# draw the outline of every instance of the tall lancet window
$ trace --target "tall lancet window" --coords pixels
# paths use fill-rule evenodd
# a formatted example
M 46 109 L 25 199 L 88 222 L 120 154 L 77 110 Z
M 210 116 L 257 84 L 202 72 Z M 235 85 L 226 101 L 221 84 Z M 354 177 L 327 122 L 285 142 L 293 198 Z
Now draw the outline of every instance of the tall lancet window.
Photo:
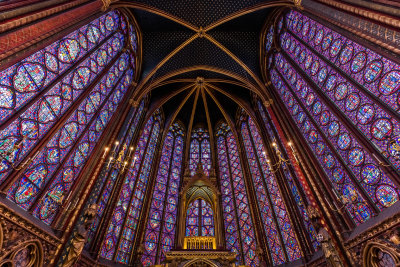
M 217 129 L 217 140 L 218 162 L 223 214 L 225 227 L 225 237 L 227 249 L 232 251 L 238 253 L 238 259 L 240 263 L 250 266 L 255 266 L 260 263 L 255 253 L 256 249 L 256 243 L 253 224 L 250 211 L 244 179 L 244 177 L 240 161 L 238 149 L 234 134 L 226 123 L 222 123 Z
M 119 144 L 114 146 L 116 154 L 120 160 L 113 164 L 105 164 L 95 187 L 92 192 L 88 203 L 98 203 L 99 205 L 95 219 L 89 231 L 87 242 L 87 246 L 89 246 L 104 214 L 106 207 L 113 205 L 113 203 L 109 203 L 112 191 L 116 183 L 116 181 L 123 171 L 121 171 L 122 161 L 128 160 L 131 155 L 133 147 L 132 145 L 134 136 L 138 129 L 138 125 L 143 115 L 144 107 L 145 103 L 142 100 L 137 110 L 132 110 L 129 118 L 119 132 L 118 140 Z
M 153 192 L 148 220 L 144 240 L 144 246 L 145 250 L 142 259 L 143 266 L 158 264 L 164 260 L 164 252 L 170 251 L 174 245 L 177 214 L 177 208 L 179 189 L 181 179 L 184 141 L 184 131 L 182 126 L 178 123 L 174 123 L 170 128 L 164 142 L 160 162 Z
M 190 203 L 186 212 L 186 236 L 215 236 L 214 217 L 214 213 L 210 203 L 200 198 L 198 198 Z
M 303 222 L 309 234 L 310 241 L 316 251 L 319 245 L 317 239 L 316 232 L 307 213 L 307 206 L 310 202 L 305 193 L 304 195 L 304 189 L 301 185 L 301 183 L 296 183 L 300 179 L 290 171 L 289 167 L 289 163 L 282 161 L 282 169 L 291 191 L 291 192 L 299 210 L 300 215 L 302 216 Z M 275 126 L 270 117 L 268 112 L 265 111 L 260 101 L 258 101 L 258 107 L 266 127 L 268 135 L 271 141 L 275 144 L 274 148 L 280 150 L 281 152 L 282 148 L 286 158 L 287 152 L 276 132 Z
M 274 65 L 270 66 L 271 80 L 306 141 L 323 168 L 339 201 L 345 199 L 348 213 L 357 225 L 398 201 L 400 191 L 394 182 L 400 172 L 400 157 L 397 151 L 400 143 L 400 123 L 399 116 L 400 104 L 398 96 L 400 89 L 400 66 L 393 61 L 355 42 L 296 11 L 291 11 L 284 17 L 278 43 L 282 48 L 281 52 L 271 55 Z
M 205 175 L 209 176 L 209 172 L 211 167 L 211 160 L 210 141 L 209 134 L 207 130 L 203 128 L 199 127 L 193 130 L 191 138 L 190 149 L 190 154 L 189 167 L 191 175 L 194 175 L 198 166 L 198 163 L 201 162 Z
M 127 41 L 127 24 L 124 17 L 116 10 L 104 15 L 24 59 L 0 73 L 0 153 L 5 156 L 0 159 L 0 183 L 6 183 L 7 197 L 18 205 L 46 223 L 51 224 L 59 215 L 60 207 L 68 197 L 75 183 L 80 180 L 82 170 L 114 113 L 118 108 L 133 79 L 136 57 L 135 52 L 131 49 L 123 50 Z M 13 170 L 21 167 L 25 167 L 21 175 L 16 176 Z
M 161 124 L 161 115 L 158 110 L 147 122 L 140 138 L 130 165 L 120 192 L 117 204 L 114 210 L 100 253 L 101 257 L 121 263 L 128 263 L 131 253 L 133 243 L 137 234 L 136 232 L 146 189 L 151 172 L 151 168 L 154 158 L 154 154 L 158 142 Z
M 256 194 L 258 202 L 258 207 L 264 228 L 270 254 L 271 254 L 274 266 L 286 262 L 295 260 L 301 257 L 301 253 L 291 222 L 275 176 L 270 170 L 269 161 L 267 157 L 262 139 L 256 126 L 250 117 L 241 121 L 241 132 L 246 152 Z

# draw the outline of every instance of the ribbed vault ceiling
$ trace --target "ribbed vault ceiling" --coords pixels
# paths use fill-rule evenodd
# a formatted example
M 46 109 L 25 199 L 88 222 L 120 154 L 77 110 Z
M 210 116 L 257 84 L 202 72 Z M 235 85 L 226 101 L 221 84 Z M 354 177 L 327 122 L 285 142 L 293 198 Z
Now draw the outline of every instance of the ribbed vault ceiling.
M 200 124 L 207 125 L 214 129 L 219 120 L 229 118 L 233 121 L 238 107 L 249 107 L 252 92 L 258 94 L 265 101 L 268 94 L 262 80 L 260 69 L 260 38 L 263 27 L 274 8 L 290 5 L 291 1 L 265 1 L 247 0 L 239 1 L 225 0 L 215 1 L 209 0 L 197 1 L 178 0 L 174 1 L 156 0 L 138 0 L 136 1 L 121 1 L 115 6 L 129 8 L 135 17 L 142 33 L 142 73 L 133 100 L 138 101 L 147 94 L 151 92 L 151 108 L 154 110 L 162 106 L 165 116 L 169 120 L 180 119 L 186 126 Z

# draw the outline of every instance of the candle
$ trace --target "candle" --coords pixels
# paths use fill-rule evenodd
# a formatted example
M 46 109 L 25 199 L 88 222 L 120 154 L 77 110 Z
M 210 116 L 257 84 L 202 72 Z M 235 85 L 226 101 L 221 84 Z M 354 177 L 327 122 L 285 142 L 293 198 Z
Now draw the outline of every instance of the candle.
M 113 151 L 114 153 L 116 151 L 118 144 L 119 146 L 119 141 L 116 141 L 115 144 Z
M 108 147 L 105 147 L 104 152 L 102 158 L 103 159 L 105 159 L 107 153 L 109 149 Z
M 128 159 L 130 157 L 133 151 L 134 147 L 132 145 L 129 150 Z
M 107 167 L 108 169 L 113 159 L 113 157 L 110 157 Z

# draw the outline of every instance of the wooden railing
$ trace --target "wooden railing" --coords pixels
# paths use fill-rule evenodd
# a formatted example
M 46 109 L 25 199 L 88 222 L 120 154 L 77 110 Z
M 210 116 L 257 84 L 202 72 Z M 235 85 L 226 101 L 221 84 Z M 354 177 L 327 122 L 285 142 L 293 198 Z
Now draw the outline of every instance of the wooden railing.
M 184 240 L 184 249 L 193 250 L 215 250 L 216 248 L 216 241 L 215 237 L 207 236 L 195 236 L 191 237 L 185 237 Z

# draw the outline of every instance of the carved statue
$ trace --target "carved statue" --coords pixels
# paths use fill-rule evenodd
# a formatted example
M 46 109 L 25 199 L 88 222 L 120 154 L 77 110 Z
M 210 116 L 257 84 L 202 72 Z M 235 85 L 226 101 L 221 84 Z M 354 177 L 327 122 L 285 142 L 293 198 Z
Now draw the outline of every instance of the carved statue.
M 85 210 L 84 217 L 84 221 L 76 227 L 79 229 L 75 232 L 70 244 L 67 250 L 67 254 L 66 259 L 62 262 L 62 267 L 71 267 L 75 265 L 79 258 L 83 250 L 87 237 L 88 231 L 92 224 L 97 213 L 97 208 L 98 208 L 97 204 L 93 203 Z
M 328 266 L 333 267 L 342 267 L 344 266 L 341 261 L 339 256 L 334 246 L 330 236 L 325 228 L 321 228 L 318 233 L 317 238 L 318 242 L 320 242 L 321 246 L 327 262 Z

